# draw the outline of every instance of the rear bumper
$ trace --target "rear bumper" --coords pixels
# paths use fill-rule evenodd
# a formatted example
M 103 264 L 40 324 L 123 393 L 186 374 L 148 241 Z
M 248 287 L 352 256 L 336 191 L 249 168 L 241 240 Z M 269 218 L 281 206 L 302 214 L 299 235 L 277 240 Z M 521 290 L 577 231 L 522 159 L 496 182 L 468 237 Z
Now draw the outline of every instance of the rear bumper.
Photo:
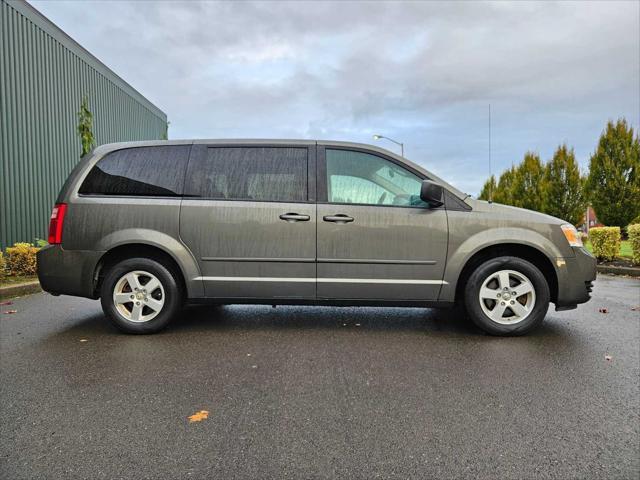
M 104 252 L 73 250 L 65 250 L 59 245 L 48 245 L 40 250 L 37 254 L 37 273 L 42 289 L 50 293 L 94 298 L 94 273 L 97 264 Z
M 558 278 L 558 297 L 556 303 L 556 310 L 564 310 L 574 307 L 578 304 L 584 303 L 590 300 L 591 296 L 592 284 L 596 277 L 596 259 L 588 252 L 583 248 L 574 248 L 575 253 L 574 257 L 559 258 L 556 263 Z

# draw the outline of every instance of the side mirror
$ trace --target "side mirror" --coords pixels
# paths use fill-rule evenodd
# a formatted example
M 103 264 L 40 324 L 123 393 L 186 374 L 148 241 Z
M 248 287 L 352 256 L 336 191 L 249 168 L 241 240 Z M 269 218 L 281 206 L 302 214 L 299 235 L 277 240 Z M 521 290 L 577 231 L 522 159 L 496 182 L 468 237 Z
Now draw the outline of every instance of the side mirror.
M 444 202 L 443 197 L 444 191 L 442 186 L 432 181 L 428 180 L 423 180 L 421 187 L 420 197 L 423 201 L 427 203 L 432 207 L 437 207 L 442 206 Z

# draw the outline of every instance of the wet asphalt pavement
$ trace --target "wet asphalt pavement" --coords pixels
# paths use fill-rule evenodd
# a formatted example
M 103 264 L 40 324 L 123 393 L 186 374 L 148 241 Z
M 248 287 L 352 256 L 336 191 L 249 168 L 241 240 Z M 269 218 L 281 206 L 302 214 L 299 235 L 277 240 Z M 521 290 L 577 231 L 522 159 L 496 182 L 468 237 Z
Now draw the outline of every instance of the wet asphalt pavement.
M 599 277 L 592 301 L 571 312 L 550 312 L 543 328 L 523 338 L 494 338 L 483 334 L 448 310 L 239 306 L 190 308 L 162 334 L 153 336 L 129 336 L 118 333 L 105 321 L 97 301 L 39 294 L 15 300 L 13 305 L 0 307 L 2 312 L 15 308 L 16 314 L 0 314 L 0 477 L 4 479 L 37 478 L 150 478 L 638 478 L 640 474 L 640 312 L 631 309 L 640 304 L 640 280 Z M 209 418 L 190 424 L 187 416 L 206 409 Z

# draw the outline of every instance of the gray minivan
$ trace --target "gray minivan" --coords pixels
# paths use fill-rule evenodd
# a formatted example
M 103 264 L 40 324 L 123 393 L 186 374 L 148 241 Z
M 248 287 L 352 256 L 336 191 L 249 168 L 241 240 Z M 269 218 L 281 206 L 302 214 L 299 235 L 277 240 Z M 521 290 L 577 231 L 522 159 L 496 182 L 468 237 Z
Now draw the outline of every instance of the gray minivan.
M 237 303 L 439 307 L 460 305 L 480 328 L 494 335 L 522 335 L 542 323 L 551 301 L 557 310 L 571 309 L 589 300 L 596 269 L 595 259 L 584 249 L 576 228 L 559 219 L 527 210 L 475 200 L 416 164 L 385 150 L 368 145 L 333 141 L 267 140 L 194 140 L 120 143 L 100 146 L 80 161 L 61 190 L 50 218 L 49 245 L 38 252 L 38 275 L 43 289 L 51 293 L 100 299 L 106 316 L 121 330 L 131 333 L 152 333 L 163 329 L 184 303 Z

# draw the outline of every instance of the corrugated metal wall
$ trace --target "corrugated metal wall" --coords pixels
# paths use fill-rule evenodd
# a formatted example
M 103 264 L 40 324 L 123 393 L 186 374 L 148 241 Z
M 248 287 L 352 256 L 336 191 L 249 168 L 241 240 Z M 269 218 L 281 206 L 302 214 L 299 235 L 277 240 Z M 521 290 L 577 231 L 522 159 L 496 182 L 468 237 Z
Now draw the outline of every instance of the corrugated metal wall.
M 166 115 L 30 6 L 22 2 L 10 2 L 0 0 L 1 11 L 0 38 L 0 120 L 1 142 L 0 248 L 18 241 L 32 241 L 36 238 L 46 238 L 48 221 L 52 205 L 68 174 L 79 159 L 81 144 L 76 132 L 77 115 L 83 95 L 88 95 L 90 109 L 94 116 L 94 133 L 97 145 L 119 141 L 151 139 L 160 139 L 165 131 Z

